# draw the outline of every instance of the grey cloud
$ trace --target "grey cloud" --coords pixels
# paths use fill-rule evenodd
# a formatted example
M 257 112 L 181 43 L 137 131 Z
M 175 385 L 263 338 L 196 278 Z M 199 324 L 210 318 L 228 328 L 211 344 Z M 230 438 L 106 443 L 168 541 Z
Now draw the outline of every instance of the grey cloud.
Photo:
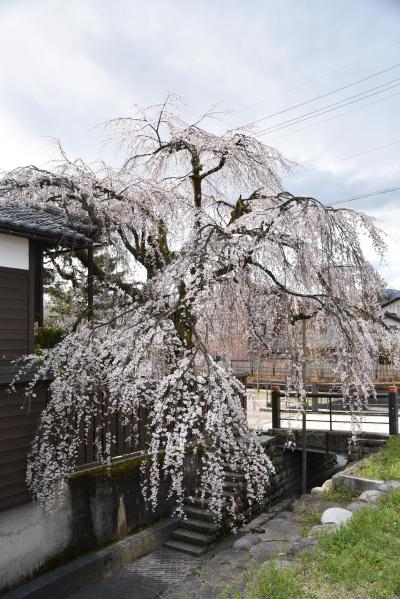
M 0 47 L 4 59 L 0 67 L 0 129 L 13 136 L 12 153 L 4 146 L 0 153 L 0 166 L 12 167 L 23 161 L 43 164 L 50 158 L 48 144 L 44 140 L 41 153 L 36 139 L 42 135 L 62 138 L 69 153 L 91 160 L 98 158 L 98 134 L 91 129 L 98 121 L 128 113 L 131 104 L 159 102 L 169 90 L 183 95 L 187 102 L 186 117 L 193 119 L 210 105 L 217 102 L 240 111 L 225 119 L 228 126 L 242 125 L 385 68 L 398 62 L 400 7 L 398 1 L 382 0 L 280 0 L 219 0 L 153 0 L 149 2 L 95 0 L 32 0 L 24 2 L 2 2 L 0 7 L 3 29 Z M 398 161 L 400 146 L 341 163 L 330 169 L 323 166 L 343 157 L 400 138 L 399 100 L 394 98 L 319 125 L 312 120 L 308 128 L 285 129 L 261 139 L 276 146 L 286 155 L 310 168 L 320 165 L 316 170 L 284 181 L 292 193 L 314 196 L 328 202 L 399 184 Z M 353 207 L 386 214 L 386 223 L 398 202 L 399 195 L 389 195 L 353 202 Z M 303 112 L 298 110 L 267 121 L 265 127 Z M 352 94 L 350 90 L 329 99 L 333 101 Z M 375 84 L 389 79 L 382 75 Z

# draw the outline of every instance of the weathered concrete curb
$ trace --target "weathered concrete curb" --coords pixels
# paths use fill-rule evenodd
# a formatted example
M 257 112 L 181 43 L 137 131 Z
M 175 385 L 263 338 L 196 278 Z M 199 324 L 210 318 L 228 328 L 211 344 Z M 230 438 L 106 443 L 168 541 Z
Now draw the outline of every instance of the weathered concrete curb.
M 364 460 L 362 460 L 352 464 L 342 471 L 336 474 L 332 478 L 333 487 L 344 486 L 351 491 L 361 493 L 368 490 L 378 490 L 378 487 L 384 482 L 383 480 L 371 479 L 357 476 L 356 473 L 360 466 Z
M 384 481 L 382 480 L 370 479 L 353 476 L 349 475 L 342 474 L 338 474 L 333 477 L 333 485 L 335 488 L 339 486 L 343 485 L 349 489 L 350 491 L 359 492 L 361 493 L 368 490 L 378 490 L 378 488 Z
M 59 567 L 1 596 L 1 599 L 55 599 L 65 599 L 70 594 L 79 590 L 86 585 L 91 584 L 120 569 L 125 565 L 151 552 L 168 539 L 172 531 L 178 524 L 178 519 L 171 518 L 154 525 L 136 534 L 130 536 L 102 550 L 90 554 Z

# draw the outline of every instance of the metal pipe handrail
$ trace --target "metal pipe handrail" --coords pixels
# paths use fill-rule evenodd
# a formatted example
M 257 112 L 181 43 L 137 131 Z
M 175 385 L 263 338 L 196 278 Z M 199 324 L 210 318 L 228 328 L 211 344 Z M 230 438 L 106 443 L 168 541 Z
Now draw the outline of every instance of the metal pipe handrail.
M 319 392 L 315 393 L 311 392 L 306 392 L 306 398 L 333 398 L 344 399 L 343 393 L 333 392 Z M 383 398 L 387 398 L 389 394 L 385 393 L 376 393 L 378 394 L 368 396 L 368 399 Z M 299 395 L 295 392 L 291 392 L 287 393 L 280 391 L 280 397 L 295 397 Z
M 305 430 L 307 419 L 307 414 L 318 414 L 319 410 L 324 409 L 327 413 L 329 410 L 329 429 L 332 430 L 335 423 L 340 424 L 347 423 L 347 420 L 340 420 L 334 416 L 352 414 L 351 410 L 347 410 L 342 407 L 347 405 L 343 394 L 330 392 L 319 392 L 314 390 L 311 393 L 306 391 L 306 401 L 302 409 L 303 419 L 303 429 Z M 387 399 L 384 412 L 375 415 L 379 419 L 385 418 L 389 429 L 389 434 L 395 435 L 399 434 L 398 418 L 398 406 L 397 389 L 393 386 L 389 386 L 386 394 L 379 393 L 369 396 L 367 400 L 382 399 Z M 291 413 L 290 402 L 300 396 L 294 392 L 285 393 L 281 391 L 280 387 L 273 386 L 271 396 L 273 428 L 280 428 L 281 420 L 291 421 L 296 419 L 284 416 L 284 411 Z M 377 424 L 378 421 L 364 420 L 364 424 Z M 328 421 L 314 418 L 308 422 L 326 422 Z M 323 409 L 319 404 L 318 399 L 325 400 Z M 315 404 L 314 400 L 311 406 L 308 405 L 308 399 L 312 399 L 317 400 Z M 361 413 L 371 415 L 371 411 L 364 409 Z M 282 398 L 286 398 L 286 406 L 282 406 Z M 336 407 L 339 399 L 340 408 Z M 369 402 L 366 407 L 370 405 Z

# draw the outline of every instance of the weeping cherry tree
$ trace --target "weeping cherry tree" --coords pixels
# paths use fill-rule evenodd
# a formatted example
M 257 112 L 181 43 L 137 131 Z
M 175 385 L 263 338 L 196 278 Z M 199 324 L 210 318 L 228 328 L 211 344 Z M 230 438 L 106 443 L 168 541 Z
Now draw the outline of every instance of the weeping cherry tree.
M 361 252 L 360 237 L 367 234 L 379 255 L 385 250 L 381 235 L 371 218 L 353 210 L 328 207 L 312 197 L 299 197 L 283 190 L 279 177 L 292 166 L 277 150 L 260 142 L 246 128 L 218 134 L 207 131 L 207 121 L 216 122 L 212 110 L 192 125 L 182 120 L 174 97 L 160 105 L 134 109 L 132 116 L 113 120 L 104 125 L 108 142 L 117 144 L 121 165 L 117 167 L 69 159 L 61 147 L 59 161 L 49 171 L 29 165 L 4 174 L 0 184 L 1 201 L 33 206 L 62 213 L 69 222 L 83 221 L 97 227 L 94 270 L 97 290 L 94 317 L 90 323 L 82 311 L 68 334 L 57 346 L 25 359 L 25 367 L 35 365 L 37 374 L 26 393 L 34 393 L 35 383 L 44 371 L 52 370 L 51 399 L 41 419 L 30 457 L 27 480 L 37 500 L 50 504 L 77 463 L 81 430 L 88 434 L 101 398 L 107 396 L 106 408 L 108 416 L 118 413 L 122 423 L 131 422 L 141 408 L 146 408 L 150 460 L 143 463 L 144 491 L 154 507 L 157 503 L 161 476 L 170 481 L 170 495 L 181 510 L 185 492 L 184 463 L 188 445 L 199 452 L 199 484 L 210 508 L 220 515 L 223 509 L 223 471 L 227 465 L 244 473 L 248 503 L 263 501 L 273 467 L 248 425 L 239 400 L 245 391 L 232 372 L 216 361 L 209 350 L 215 337 L 223 335 L 234 320 L 246 335 L 269 347 L 282 336 L 289 341 L 293 372 L 288 386 L 303 397 L 301 323 L 305 319 L 317 328 L 329 322 L 329 348 L 335 359 L 337 380 L 356 420 L 372 390 L 377 353 L 393 351 L 393 341 L 381 322 L 379 300 L 383 293 L 383 281 Z M 48 255 L 59 276 L 81 296 L 85 293 L 87 253 L 80 249 L 69 262 L 56 248 Z M 96 460 L 111 464 L 112 434 L 107 433 L 105 446 L 98 443 Z M 108 253 L 113 267 L 105 268 L 104 247 Z M 233 514 L 237 509 L 234 498 L 228 508 Z

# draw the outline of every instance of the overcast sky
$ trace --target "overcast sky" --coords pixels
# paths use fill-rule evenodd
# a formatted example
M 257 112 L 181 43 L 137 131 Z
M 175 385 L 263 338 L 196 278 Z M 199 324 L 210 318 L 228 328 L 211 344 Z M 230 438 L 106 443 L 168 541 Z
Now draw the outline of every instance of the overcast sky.
M 337 102 L 373 88 L 366 99 L 326 113 L 263 135 L 260 139 L 275 146 L 289 158 L 303 166 L 283 182 L 291 193 L 311 195 L 325 202 L 333 202 L 386 188 L 400 186 L 400 63 L 400 23 L 400 0 L 99 0 L 0 0 L 1 37 L 0 84 L 0 168 L 7 169 L 30 163 L 44 165 L 54 156 L 48 137 L 61 138 L 70 156 L 80 156 L 91 162 L 99 158 L 98 132 L 92 127 L 105 119 L 128 114 L 131 105 L 157 103 L 169 91 L 184 96 L 187 117 L 194 119 L 211 104 L 217 103 L 237 111 L 226 118 L 227 126 L 241 125 L 270 115 L 384 70 L 382 74 L 341 91 L 259 123 L 261 130 Z M 400 289 L 400 191 L 349 203 L 376 217 L 387 234 L 389 248 L 387 264 L 378 266 L 389 285 Z

